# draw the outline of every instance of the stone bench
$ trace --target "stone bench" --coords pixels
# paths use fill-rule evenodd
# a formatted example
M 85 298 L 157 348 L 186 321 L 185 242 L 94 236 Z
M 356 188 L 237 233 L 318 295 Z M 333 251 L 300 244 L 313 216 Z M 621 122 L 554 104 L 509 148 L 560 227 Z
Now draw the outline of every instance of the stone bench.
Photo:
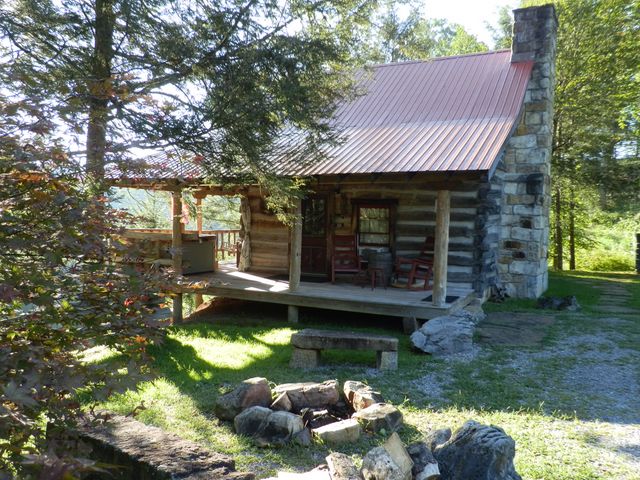
M 306 329 L 292 335 L 291 342 L 294 348 L 290 364 L 291 368 L 313 368 L 319 365 L 321 351 L 329 349 L 358 350 L 371 350 L 377 352 L 377 368 L 381 370 L 397 370 L 398 339 L 393 337 L 351 332 Z

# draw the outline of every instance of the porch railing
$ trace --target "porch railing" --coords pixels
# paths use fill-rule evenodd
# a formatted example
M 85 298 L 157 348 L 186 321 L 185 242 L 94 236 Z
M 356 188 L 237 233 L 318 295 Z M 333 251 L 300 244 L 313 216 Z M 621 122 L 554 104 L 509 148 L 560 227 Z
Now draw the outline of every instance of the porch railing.
M 215 235 L 216 239 L 217 252 L 219 252 L 222 259 L 226 259 L 226 255 L 237 257 L 237 253 L 240 230 L 238 229 L 229 229 L 227 230 L 202 230 L 201 234 L 208 235 Z
M 131 228 L 124 231 L 119 236 L 132 244 L 132 253 L 125 253 L 120 260 L 129 263 L 145 263 L 166 260 L 168 265 L 171 261 L 170 248 L 172 232 L 168 229 Z M 224 260 L 228 257 L 235 257 L 237 264 L 240 235 L 240 229 L 224 229 L 220 230 L 204 230 L 200 232 L 196 230 L 184 230 L 183 235 L 183 241 L 197 241 L 202 237 L 215 237 L 213 244 L 213 258 L 216 263 L 218 258 Z M 131 254 L 137 249 L 137 253 Z

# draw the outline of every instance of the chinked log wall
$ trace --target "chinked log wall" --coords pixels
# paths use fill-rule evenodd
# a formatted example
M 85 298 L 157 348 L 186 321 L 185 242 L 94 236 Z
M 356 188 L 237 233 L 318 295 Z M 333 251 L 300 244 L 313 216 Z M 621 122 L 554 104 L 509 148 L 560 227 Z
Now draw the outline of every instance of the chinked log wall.
M 496 198 L 499 194 L 491 190 L 491 185 L 477 176 L 445 185 L 451 191 L 450 236 L 448 263 L 448 284 L 453 287 L 472 288 L 481 294 L 487 286 L 495 283 L 495 251 L 498 241 L 498 225 L 499 213 Z M 342 181 L 338 184 L 321 182 L 311 186 L 315 193 L 329 195 L 329 225 L 335 225 L 335 233 L 342 234 L 355 233 L 357 220 L 353 206 L 356 200 L 390 200 L 395 202 L 395 224 L 394 255 L 415 255 L 419 253 L 427 236 L 434 235 L 436 214 L 435 205 L 437 191 L 442 186 L 429 182 L 416 182 L 409 180 L 403 183 L 387 183 L 380 180 L 357 183 Z M 249 196 L 252 213 L 252 271 L 286 274 L 288 270 L 288 230 L 271 214 L 265 211 L 264 202 L 257 190 L 251 190 Z

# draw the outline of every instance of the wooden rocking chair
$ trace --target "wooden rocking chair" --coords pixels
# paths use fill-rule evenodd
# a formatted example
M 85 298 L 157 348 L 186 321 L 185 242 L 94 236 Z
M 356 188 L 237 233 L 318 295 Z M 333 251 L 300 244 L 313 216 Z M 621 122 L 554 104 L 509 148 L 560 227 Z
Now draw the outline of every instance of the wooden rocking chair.
M 331 259 L 331 283 L 335 283 L 335 279 L 336 273 L 352 273 L 357 274 L 362 272 L 362 258 L 358 255 L 356 235 L 335 235 L 333 243 L 333 251 Z
M 428 236 L 418 256 L 412 257 L 397 257 L 394 266 L 394 276 L 392 286 L 406 288 L 412 290 L 426 290 L 430 286 L 433 275 L 433 255 L 435 240 L 433 236 Z

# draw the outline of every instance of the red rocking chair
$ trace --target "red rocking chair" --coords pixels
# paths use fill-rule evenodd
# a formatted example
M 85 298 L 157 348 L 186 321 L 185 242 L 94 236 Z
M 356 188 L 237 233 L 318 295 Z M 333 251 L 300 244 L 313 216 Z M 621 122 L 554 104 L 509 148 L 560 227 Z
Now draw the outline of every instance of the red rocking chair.
M 335 235 L 333 243 L 333 251 L 331 259 L 331 283 L 335 283 L 335 279 L 336 273 L 352 273 L 356 274 L 362 272 L 362 258 L 358 255 L 356 235 Z
M 395 262 L 393 286 L 415 290 L 426 290 L 430 286 L 433 275 L 433 262 L 434 236 L 427 237 L 418 257 L 397 257 Z

